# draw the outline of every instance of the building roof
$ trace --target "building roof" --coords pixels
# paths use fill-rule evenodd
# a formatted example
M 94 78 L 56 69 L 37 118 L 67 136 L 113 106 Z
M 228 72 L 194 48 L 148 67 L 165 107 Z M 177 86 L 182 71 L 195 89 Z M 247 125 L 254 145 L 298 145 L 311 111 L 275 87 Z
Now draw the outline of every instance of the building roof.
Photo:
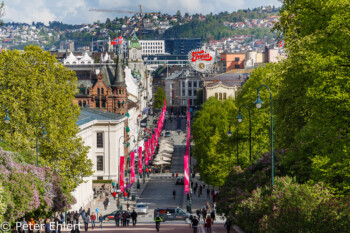
M 130 42 L 130 47 L 129 45 L 130 50 L 132 48 L 140 49 L 142 48 L 136 35 L 134 34 L 131 39 Z
M 122 115 L 114 113 L 106 112 L 101 110 L 88 108 L 82 108 L 78 120 L 76 123 L 79 127 L 80 126 L 94 120 L 121 120 L 126 117 Z

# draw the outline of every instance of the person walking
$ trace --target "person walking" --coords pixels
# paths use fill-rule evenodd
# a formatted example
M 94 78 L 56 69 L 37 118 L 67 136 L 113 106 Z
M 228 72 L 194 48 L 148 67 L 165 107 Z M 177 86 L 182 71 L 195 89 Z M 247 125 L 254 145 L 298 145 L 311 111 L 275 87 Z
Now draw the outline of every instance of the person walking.
M 117 211 L 114 216 L 114 220 L 115 220 L 116 227 L 119 227 L 120 216 L 120 212 L 118 211 Z
M 99 217 L 100 229 L 102 229 L 102 223 L 104 219 L 103 218 L 102 214 L 101 213 Z
M 76 211 L 73 216 L 73 218 L 75 222 L 75 224 L 78 224 L 79 222 L 79 213 Z
M 211 198 L 210 197 L 210 190 L 208 186 L 207 191 L 207 199 Z
M 45 221 L 45 233 L 50 233 L 51 232 L 50 225 L 50 218 L 46 218 Z
M 213 209 L 210 214 L 211 218 L 213 222 L 214 223 L 216 216 L 215 217 L 215 212 Z
M 127 218 L 127 214 L 125 210 L 124 213 L 122 215 L 123 227 L 127 226 L 126 225 Z
M 88 231 L 88 225 L 90 221 L 90 216 L 87 214 L 86 213 L 84 220 L 83 218 L 84 222 L 85 231 Z
M 199 209 L 197 209 L 196 213 L 199 221 L 200 221 L 201 210 Z
M 176 190 L 174 188 L 173 193 L 173 199 L 175 199 L 176 195 Z
M 126 211 L 126 223 L 128 227 L 130 222 L 130 217 L 131 217 L 128 211 Z
M 195 215 L 194 218 L 192 220 L 192 224 L 193 232 L 196 233 L 198 228 L 199 222 L 199 221 Z
M 104 202 L 103 202 L 105 210 L 107 210 L 107 208 L 109 204 L 109 199 L 107 196 Z
M 194 186 L 194 193 L 196 196 L 197 187 L 198 186 Z
M 135 226 L 137 222 L 137 214 L 134 209 L 132 213 L 131 214 L 131 215 L 133 226 Z
M 202 210 L 202 215 L 204 223 L 206 220 L 207 215 L 207 211 L 204 207 Z
M 123 194 L 124 196 L 124 201 L 127 201 L 127 192 L 125 190 Z
M 28 233 L 34 233 L 34 229 L 35 223 L 33 218 L 30 218 L 30 221 L 28 221 Z
M 212 233 L 211 228 L 211 227 L 213 223 L 213 222 L 210 216 L 208 216 L 206 220 L 205 226 L 206 226 L 207 233 Z
M 230 233 L 231 226 L 232 222 L 228 219 L 226 219 L 226 221 L 224 225 L 225 229 L 226 227 L 227 233 Z
M 94 213 L 92 213 L 91 218 L 92 230 L 95 228 L 96 216 Z
M 202 194 L 202 189 L 203 189 L 202 185 L 199 186 L 199 191 L 198 196 L 199 198 Z

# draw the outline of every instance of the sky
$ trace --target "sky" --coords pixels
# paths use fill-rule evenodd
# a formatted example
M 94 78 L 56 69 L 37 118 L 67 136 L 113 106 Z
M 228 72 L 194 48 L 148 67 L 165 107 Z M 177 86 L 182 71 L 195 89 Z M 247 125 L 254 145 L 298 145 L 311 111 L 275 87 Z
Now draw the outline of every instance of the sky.
M 6 22 L 23 22 L 31 24 L 33 22 L 42 22 L 47 25 L 49 21 L 58 21 L 69 24 L 84 24 L 96 22 L 99 19 L 102 23 L 108 18 L 113 19 L 117 17 L 123 17 L 127 14 L 106 13 L 94 12 L 88 10 L 90 9 L 99 9 L 122 10 L 137 11 L 140 3 L 144 12 L 158 12 L 171 14 L 175 14 L 178 9 L 182 14 L 187 13 L 193 14 L 198 13 L 207 14 L 211 12 L 214 14 L 224 11 L 232 12 L 241 9 L 245 9 L 271 5 L 279 6 L 282 4 L 277 0 L 3 0 L 5 4 L 5 12 L 2 19 Z

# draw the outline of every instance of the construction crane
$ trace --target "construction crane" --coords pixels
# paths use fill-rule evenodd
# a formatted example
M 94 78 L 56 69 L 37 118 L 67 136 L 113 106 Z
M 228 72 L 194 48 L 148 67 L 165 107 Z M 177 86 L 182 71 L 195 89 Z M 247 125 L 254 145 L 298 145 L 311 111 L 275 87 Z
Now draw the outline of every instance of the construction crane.
M 143 6 L 139 5 L 139 11 L 120 10 L 116 10 L 102 9 L 89 9 L 89 11 L 101 12 L 114 13 L 122 13 L 135 14 L 139 14 L 140 16 L 140 24 L 139 28 L 140 34 L 139 36 L 141 40 L 142 38 L 142 34 L 143 20 L 143 16 L 141 15 L 156 15 L 161 13 L 159 12 L 152 12 L 148 13 L 142 12 L 142 7 Z

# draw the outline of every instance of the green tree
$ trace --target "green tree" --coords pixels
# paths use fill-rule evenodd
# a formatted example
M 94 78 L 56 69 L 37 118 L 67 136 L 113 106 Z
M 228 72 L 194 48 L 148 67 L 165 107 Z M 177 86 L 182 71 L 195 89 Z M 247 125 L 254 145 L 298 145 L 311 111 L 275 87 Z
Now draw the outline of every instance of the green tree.
M 177 10 L 176 15 L 177 17 L 181 17 L 181 15 L 182 15 L 180 10 Z
M 228 138 L 229 122 L 235 122 L 235 117 L 238 111 L 232 100 L 228 100 L 221 102 L 214 97 L 210 98 L 204 103 L 201 111 L 196 113 L 195 119 L 193 124 L 191 127 L 191 132 L 193 136 L 194 143 L 193 154 L 196 159 L 201 178 L 207 183 L 212 185 L 221 186 L 231 170 L 234 164 L 236 164 L 235 155 L 233 148 L 234 148 L 236 138 Z M 236 129 L 233 123 L 231 127 L 232 132 Z
M 164 105 L 164 100 L 166 100 L 166 96 L 162 88 L 160 87 L 158 87 L 157 91 L 154 96 L 154 100 L 153 107 L 157 109 L 161 109 Z
M 77 90 L 77 79 L 75 73 L 70 71 L 58 62 L 55 57 L 35 46 L 25 47 L 24 52 L 8 50 L 0 54 L 0 105 L 7 108 L 11 120 L 8 126 L 2 121 L 0 123 L 0 136 L 14 148 L 20 151 L 31 151 L 34 155 L 37 141 L 40 153 L 40 164 L 50 166 L 52 170 L 64 178 L 62 185 L 66 190 L 71 191 L 83 182 L 83 177 L 92 175 L 92 164 L 87 156 L 88 148 L 84 146 L 81 138 L 77 137 L 79 129 L 76 124 L 80 111 L 78 106 L 71 104 L 74 98 Z M 5 113 L 4 108 L 0 113 L 3 119 Z M 45 129 L 47 133 L 46 137 L 42 136 Z M 32 163 L 37 163 L 34 156 Z

